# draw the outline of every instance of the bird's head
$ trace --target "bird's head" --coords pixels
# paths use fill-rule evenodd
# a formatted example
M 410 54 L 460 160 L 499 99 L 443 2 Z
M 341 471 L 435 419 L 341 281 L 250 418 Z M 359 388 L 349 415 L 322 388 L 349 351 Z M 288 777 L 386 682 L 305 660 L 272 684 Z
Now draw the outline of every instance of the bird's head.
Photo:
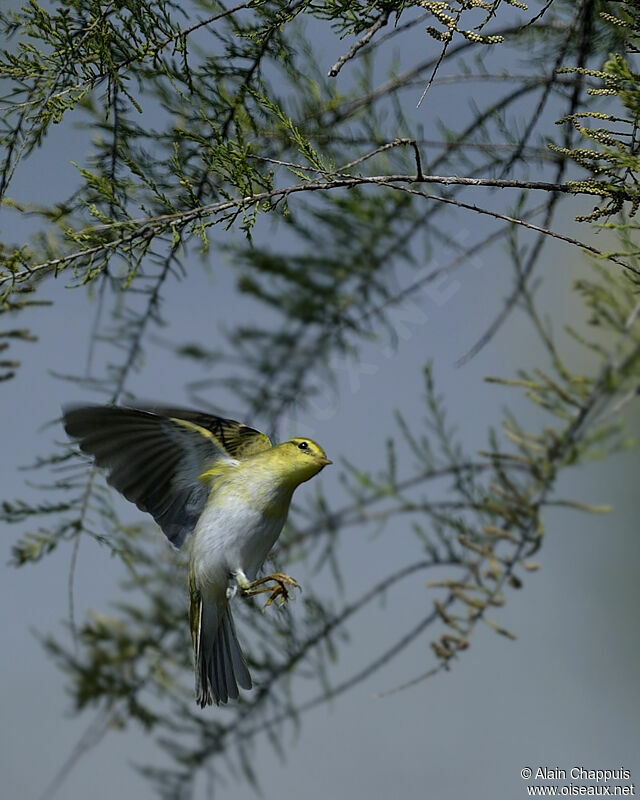
M 273 448 L 272 452 L 277 451 L 277 456 L 281 467 L 296 485 L 308 480 L 321 471 L 324 467 L 333 463 L 326 455 L 325 451 L 313 440 L 306 438 L 294 438 Z

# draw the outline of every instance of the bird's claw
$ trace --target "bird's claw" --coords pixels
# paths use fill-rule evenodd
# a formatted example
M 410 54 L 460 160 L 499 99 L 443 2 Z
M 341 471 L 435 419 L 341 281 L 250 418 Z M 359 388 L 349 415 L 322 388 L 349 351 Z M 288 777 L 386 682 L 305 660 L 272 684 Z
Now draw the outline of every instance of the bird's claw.
M 271 590 L 271 595 L 263 607 L 263 613 L 275 600 L 279 599 L 279 607 L 283 607 L 287 602 L 289 598 L 289 592 L 285 583 L 276 580 L 276 585 L 267 589 L 267 591 Z M 297 583 L 292 585 L 298 586 Z
M 264 593 L 271 593 L 263 608 L 263 612 L 279 598 L 279 607 L 284 606 L 289 598 L 289 589 L 286 587 L 301 588 L 294 578 L 283 573 L 275 573 L 240 587 L 241 593 L 244 597 L 249 597 Z M 272 582 L 274 585 L 265 586 L 264 584 Z

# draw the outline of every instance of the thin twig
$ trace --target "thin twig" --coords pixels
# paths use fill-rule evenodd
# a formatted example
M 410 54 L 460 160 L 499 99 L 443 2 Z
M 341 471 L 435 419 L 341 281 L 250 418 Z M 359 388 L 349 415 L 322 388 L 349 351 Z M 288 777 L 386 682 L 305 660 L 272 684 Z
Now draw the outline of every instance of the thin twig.
M 403 88 L 427 70 L 432 69 L 439 60 L 431 58 L 395 77 L 355 100 L 348 101 L 343 105 L 338 107 L 330 118 L 330 126 L 345 119 L 362 107 L 368 107 L 386 95 Z M 464 41 L 449 49 L 448 58 L 459 55 L 476 46 L 473 42 Z M 520 31 L 521 25 L 512 25 L 495 31 L 496 35 L 507 36 Z M 319 114 L 311 114 L 306 120 L 316 118 Z
M 500 312 L 473 346 L 460 358 L 456 362 L 456 366 L 461 366 L 477 355 L 492 339 L 515 307 L 519 297 L 526 291 L 527 284 L 532 274 L 545 241 L 545 237 L 540 235 L 528 257 L 525 267 L 518 276 L 513 290 L 505 301 Z M 579 75 L 575 83 L 566 115 L 572 114 L 579 105 L 584 87 L 583 75 Z M 586 62 L 589 39 L 586 22 L 582 32 L 578 66 L 582 67 Z M 544 227 L 548 228 L 552 221 L 555 206 L 559 198 L 558 193 L 553 193 L 549 201 L 544 223 Z M 558 164 L 555 177 L 557 183 L 561 182 L 566 171 L 567 161 L 563 158 Z M 570 125 L 565 132 L 564 147 L 568 150 L 571 146 L 574 129 Z M 522 156 L 520 145 L 524 145 L 524 140 L 520 140 L 517 153 L 510 159 L 510 164 L 516 156 Z
M 78 233 L 86 234 L 126 227 L 136 226 L 136 230 L 122 237 L 71 253 L 0 277 L 0 285 L 24 282 L 43 272 L 57 271 L 80 259 L 118 248 L 144 238 L 152 238 L 163 233 L 173 223 L 186 224 L 220 214 L 231 209 L 240 210 L 268 201 L 304 192 L 325 191 L 367 185 L 385 186 L 438 202 L 452 205 L 516 224 L 577 246 L 593 254 L 611 261 L 640 276 L 640 271 L 613 254 L 609 254 L 578 240 L 516 218 L 450 198 L 425 193 L 402 185 L 419 183 L 513 189 L 529 189 L 570 194 L 584 194 L 593 196 L 594 192 L 581 189 L 569 184 L 556 184 L 549 182 L 428 175 L 418 178 L 414 175 L 393 174 L 373 176 L 332 176 L 329 182 L 310 182 L 266 191 L 242 198 L 204 205 L 187 211 L 134 220 L 119 221 L 84 229 Z M 609 194 L 603 189 L 601 196 L 605 197 Z
M 231 15 L 241 10 L 250 8 L 255 4 L 255 0 L 249 0 L 229 9 L 222 11 L 196 23 L 188 28 L 180 30 L 158 43 L 151 49 L 143 48 L 138 52 L 128 58 L 114 64 L 109 71 L 98 71 L 89 79 L 82 81 L 54 94 L 47 98 L 47 102 L 61 98 L 74 91 L 78 91 L 90 86 L 99 85 L 100 81 L 141 59 L 154 57 L 169 45 L 214 22 Z M 32 106 L 39 102 L 34 100 L 0 107 L 0 112 L 11 111 Z
M 450 29 L 446 35 L 447 37 L 444 41 L 440 54 L 434 66 L 430 77 L 418 102 L 416 108 L 419 108 L 423 101 L 429 89 L 433 83 L 437 73 L 445 57 L 450 44 L 453 38 L 453 31 Z M 457 26 L 461 16 L 462 8 L 459 8 L 456 13 L 455 18 L 455 28 L 457 31 Z
M 619 357 L 622 349 L 628 340 L 640 314 L 640 302 L 638 302 L 627 317 L 621 336 L 612 348 L 589 394 L 571 422 L 546 455 L 551 467 L 543 484 L 538 491 L 537 499 L 529 501 L 532 507 L 538 508 L 545 502 L 555 483 L 557 468 L 571 448 L 581 430 L 586 428 L 594 410 L 606 392 L 613 373 L 624 369 L 628 364 L 637 358 L 639 348 L 635 348 L 624 358 Z M 483 619 L 485 611 L 500 594 L 513 573 L 524 551 L 537 524 L 537 517 L 529 522 L 507 564 L 493 588 L 485 598 L 483 607 L 470 617 L 465 633 L 467 638 L 479 620 Z M 415 685 L 429 678 L 451 661 L 446 660 L 418 676 L 382 694 L 387 695 Z
M 48 91 L 40 105 L 40 112 L 34 116 L 30 125 L 24 135 L 12 165 L 7 163 L 0 186 L 0 200 L 4 197 L 6 192 L 25 151 L 30 144 L 30 139 L 40 120 L 42 112 L 47 106 L 55 93 L 56 88 L 63 74 L 62 66 L 56 74 Z M 86 29 L 78 42 L 71 47 L 68 54 L 68 59 L 70 60 L 96 27 L 111 13 L 115 3 L 111 0 L 92 23 Z M 23 121 L 24 115 L 20 116 Z
M 573 32 L 574 26 L 579 20 L 585 6 L 586 0 L 581 0 L 576 7 L 573 19 L 567 31 L 563 41 L 559 49 L 554 63 L 545 82 L 544 88 L 537 106 L 531 115 L 523 133 L 519 139 L 517 149 L 504 166 L 500 174 L 501 177 L 505 176 L 519 159 L 526 144 L 541 116 L 552 90 L 555 86 L 556 72 L 562 66 Z
M 421 180 L 423 177 L 420 153 L 417 143 L 414 139 L 404 138 L 400 138 L 382 145 L 370 152 L 340 167 L 335 172 L 342 173 L 380 153 L 399 146 L 411 146 L 414 150 L 416 165 L 417 181 Z
M 429 194 L 414 190 L 408 187 L 389 184 L 392 188 L 439 202 L 449 204 L 495 218 L 500 219 L 545 235 L 576 246 L 599 257 L 604 258 L 617 264 L 636 275 L 640 276 L 640 269 L 636 269 L 623 260 L 612 254 L 608 254 L 591 245 L 549 229 L 512 217 L 457 200 Z
M 365 46 L 379 29 L 387 24 L 391 11 L 390 9 L 383 11 L 375 22 L 367 30 L 359 40 L 357 40 L 347 53 L 340 57 L 336 63 L 331 67 L 328 73 L 328 77 L 336 77 L 342 68 L 349 60 L 353 58 L 360 49 Z

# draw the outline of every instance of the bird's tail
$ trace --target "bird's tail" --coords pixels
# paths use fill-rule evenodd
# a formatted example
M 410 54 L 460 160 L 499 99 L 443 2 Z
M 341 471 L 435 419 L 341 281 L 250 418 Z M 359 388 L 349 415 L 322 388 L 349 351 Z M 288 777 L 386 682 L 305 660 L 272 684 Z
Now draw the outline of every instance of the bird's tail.
M 217 705 L 239 697 L 239 686 L 245 689 L 252 689 L 252 681 L 238 641 L 230 609 L 227 603 L 222 607 L 211 602 L 207 603 L 200 599 L 197 618 L 194 632 L 196 691 L 196 702 L 202 707 L 213 703 Z

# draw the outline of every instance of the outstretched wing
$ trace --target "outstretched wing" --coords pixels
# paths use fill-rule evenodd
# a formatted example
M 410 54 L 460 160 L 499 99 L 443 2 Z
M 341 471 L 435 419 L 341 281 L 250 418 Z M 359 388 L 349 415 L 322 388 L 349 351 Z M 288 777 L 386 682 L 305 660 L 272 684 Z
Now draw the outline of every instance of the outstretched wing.
M 78 440 L 81 450 L 93 456 L 97 465 L 106 469 L 108 482 L 143 511 L 151 514 L 172 544 L 179 548 L 194 527 L 204 508 L 209 489 L 198 477 L 218 461 L 236 463 L 230 452 L 210 430 L 190 420 L 139 409 L 102 406 L 65 407 L 63 416 L 65 429 L 69 436 Z
M 155 406 L 138 406 L 139 408 L 164 417 L 175 418 L 190 422 L 210 432 L 227 452 L 231 456 L 239 460 L 271 448 L 272 444 L 268 436 L 240 422 L 208 414 L 198 411 L 184 408 L 154 405 Z

